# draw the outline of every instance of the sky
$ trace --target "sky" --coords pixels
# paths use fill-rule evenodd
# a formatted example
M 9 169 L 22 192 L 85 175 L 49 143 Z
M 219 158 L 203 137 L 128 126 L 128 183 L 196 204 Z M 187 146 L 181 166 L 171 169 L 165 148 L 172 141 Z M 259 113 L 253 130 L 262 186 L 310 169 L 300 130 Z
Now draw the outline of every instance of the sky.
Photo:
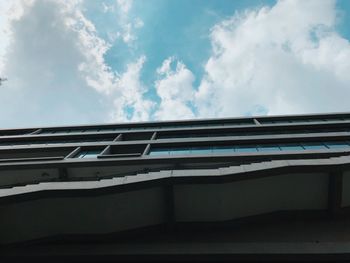
M 0 77 L 7 78 L 0 87 L 0 128 L 49 126 L 128 122 L 269 115 L 338 112 L 350 112 L 350 0 L 248 0 L 242 1 L 220 0 L 100 0 L 0 0 Z

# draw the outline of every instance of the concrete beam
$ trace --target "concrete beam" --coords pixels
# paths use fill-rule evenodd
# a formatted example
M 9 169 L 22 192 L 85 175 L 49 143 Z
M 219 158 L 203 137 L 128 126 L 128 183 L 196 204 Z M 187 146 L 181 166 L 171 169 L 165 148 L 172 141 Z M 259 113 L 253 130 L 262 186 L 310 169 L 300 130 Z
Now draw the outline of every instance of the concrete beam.
M 165 208 L 164 210 L 165 214 L 164 213 L 165 221 L 165 226 L 167 231 L 172 231 L 176 222 L 175 208 L 174 193 L 173 183 L 169 180 L 168 180 L 164 187 Z
M 342 198 L 343 178 L 343 172 L 341 171 L 333 171 L 329 173 L 329 179 L 328 200 L 328 210 L 330 217 L 334 217 L 340 212 L 341 208 Z

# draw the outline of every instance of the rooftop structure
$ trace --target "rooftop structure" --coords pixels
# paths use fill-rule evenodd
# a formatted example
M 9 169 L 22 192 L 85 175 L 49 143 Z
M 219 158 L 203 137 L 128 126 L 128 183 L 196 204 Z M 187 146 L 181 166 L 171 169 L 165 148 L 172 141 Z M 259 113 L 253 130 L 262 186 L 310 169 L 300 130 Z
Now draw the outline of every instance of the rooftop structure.
M 289 259 L 294 257 L 298 260 L 326 258 L 339 260 L 350 259 L 350 216 L 349 212 L 350 200 L 350 113 L 236 118 L 119 124 L 54 127 L 45 127 L 0 130 L 0 253 L 6 257 L 28 257 L 44 259 L 53 256 L 59 256 L 64 259 L 89 257 L 99 259 L 164 259 L 170 256 L 173 260 L 192 259 L 235 259 L 258 260 Z

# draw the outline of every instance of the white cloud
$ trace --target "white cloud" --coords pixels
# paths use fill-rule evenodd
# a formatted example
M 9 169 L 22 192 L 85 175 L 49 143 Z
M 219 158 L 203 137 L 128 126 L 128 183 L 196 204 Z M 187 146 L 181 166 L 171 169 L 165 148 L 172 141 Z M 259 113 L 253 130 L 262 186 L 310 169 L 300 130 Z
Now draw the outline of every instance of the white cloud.
M 144 87 L 140 79 L 140 72 L 142 68 L 145 61 L 145 57 L 141 57 L 134 63 L 128 64 L 126 72 L 121 75 L 117 82 L 118 90 L 115 91 L 118 93 L 116 100 L 115 98 L 114 103 L 115 110 L 111 114 L 111 120 L 114 121 L 135 121 L 148 120 L 150 116 L 150 112 L 154 104 L 150 101 L 144 98 L 143 95 L 146 91 L 146 87 Z
M 194 114 L 191 106 L 191 102 L 193 99 L 194 94 L 193 83 L 195 78 L 191 71 L 187 69 L 185 65 L 180 61 L 176 61 L 172 56 L 163 62 L 162 66 L 156 69 L 160 79 L 155 82 L 156 91 L 161 100 L 158 110 L 155 113 L 155 117 L 162 120 L 179 119 L 193 118 Z
M 134 17 L 131 13 L 131 10 L 133 5 L 133 1 L 131 0 L 117 0 L 116 3 L 116 10 L 118 10 L 117 15 L 118 24 L 119 24 L 121 30 L 117 32 L 117 37 L 121 38 L 122 39 L 124 43 L 129 44 L 127 45 L 132 46 L 137 38 L 135 31 L 138 29 L 142 28 L 144 24 L 142 20 L 138 17 Z
M 104 2 L 102 2 L 102 9 L 103 13 L 112 12 L 114 12 L 115 8 L 114 9 L 114 5 L 110 5 Z
M 11 35 L 11 28 L 10 30 L 11 21 L 18 20 L 23 13 L 23 6 L 29 5 L 33 1 L 25 1 L 21 2 L 17 0 L 11 1 L 0 1 L 0 32 L 1 36 L 0 41 L 0 77 L 4 69 L 5 63 L 5 55 L 10 43 Z
M 134 28 L 139 29 L 137 28 L 142 28 L 144 26 L 144 22 L 138 17 L 137 16 L 134 20 Z
M 128 13 L 130 10 L 132 6 L 133 2 L 132 0 L 118 0 L 116 1 L 118 6 L 121 10 L 124 13 Z
M 330 0 L 319 1 L 315 0 L 286 0 L 279 1 L 271 8 L 264 7 L 257 10 L 252 10 L 237 14 L 213 27 L 211 34 L 211 39 L 213 51 L 205 66 L 205 74 L 196 93 L 195 103 L 200 116 L 233 116 L 259 113 L 266 110 L 269 114 L 275 114 L 338 111 L 349 111 L 348 98 L 350 94 L 350 48 L 349 41 L 341 37 L 335 30 L 337 14 L 334 1 Z
M 4 62 L 0 73 L 7 77 L 8 81 L 0 88 L 0 122 L 3 127 L 15 126 L 51 125 L 110 121 L 110 115 L 115 112 L 114 105 L 119 101 L 118 106 L 123 105 L 129 109 L 120 108 L 119 119 L 125 120 L 148 117 L 147 112 L 150 103 L 143 99 L 143 88 L 134 78 L 138 73 L 132 74 L 141 70 L 144 58 L 129 63 L 126 72 L 113 72 L 105 62 L 104 57 L 110 45 L 98 36 L 95 27 L 82 13 L 81 1 L 64 1 L 48 0 L 46 1 L 16 1 L 10 6 L 14 11 L 5 13 L 7 22 L 0 24 L 1 28 L 6 29 L 6 36 L 0 39 L 0 61 Z
M 111 44 L 100 38 L 93 23 L 84 16 L 82 2 L 50 0 L 42 1 L 28 0 L 0 1 L 0 30 L 3 34 L 0 40 L 0 75 L 9 79 L 0 89 L 0 123 L 4 126 L 24 126 L 114 121 L 160 119 L 180 119 L 197 117 L 230 116 L 265 113 L 274 114 L 334 111 L 349 111 L 348 98 L 350 94 L 350 43 L 335 31 L 337 11 L 333 0 L 281 1 L 271 8 L 266 7 L 237 14 L 213 27 L 211 33 L 212 53 L 205 65 L 205 73 L 198 88 L 194 86 L 195 76 L 184 64 L 173 57 L 167 58 L 157 70 L 155 89 L 160 101 L 159 106 L 144 97 L 148 89 L 142 83 L 141 74 L 146 58 L 142 56 L 128 63 L 124 72 L 114 72 L 106 63 L 104 58 Z M 135 29 L 142 27 L 144 22 L 132 14 L 132 1 L 119 1 L 105 7 L 104 12 L 120 12 L 122 28 L 119 38 L 131 45 L 136 41 Z

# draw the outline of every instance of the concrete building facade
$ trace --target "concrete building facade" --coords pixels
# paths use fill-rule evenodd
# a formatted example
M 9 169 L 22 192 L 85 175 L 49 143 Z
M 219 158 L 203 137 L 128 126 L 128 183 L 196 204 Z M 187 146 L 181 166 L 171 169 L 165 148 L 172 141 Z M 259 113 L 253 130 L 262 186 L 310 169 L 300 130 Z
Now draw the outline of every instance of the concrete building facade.
M 79 259 L 114 260 L 230 260 L 350 260 L 350 226 L 349 222 L 350 192 L 350 113 L 290 116 L 256 117 L 98 125 L 12 129 L 0 130 L 0 256 L 6 258 L 45 260 L 54 256 L 61 260 Z

